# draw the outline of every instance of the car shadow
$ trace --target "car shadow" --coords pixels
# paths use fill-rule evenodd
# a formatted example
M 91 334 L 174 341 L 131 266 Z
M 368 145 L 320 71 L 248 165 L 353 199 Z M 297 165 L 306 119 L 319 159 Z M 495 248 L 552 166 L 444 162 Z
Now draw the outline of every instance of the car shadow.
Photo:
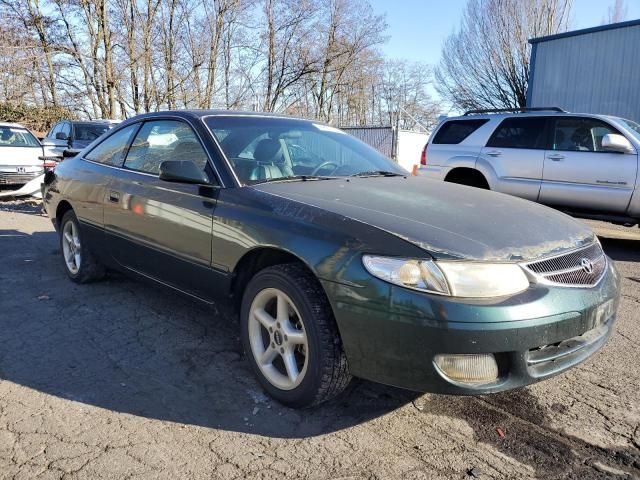
M 22 199 L 0 198 L 0 211 L 15 212 L 29 214 L 40 215 L 44 214 L 42 201 L 35 199 Z
M 632 239 L 612 238 L 604 236 L 599 236 L 600 241 L 606 254 L 616 261 L 640 261 L 640 241 Z
M 347 428 L 386 414 L 413 401 L 419 394 L 356 379 L 342 395 L 318 407 L 302 410 L 288 409 L 266 396 L 253 376 L 240 345 L 237 321 L 227 305 L 206 306 L 167 289 L 132 280 L 118 274 L 111 274 L 104 281 L 83 285 L 75 285 L 65 277 L 55 232 L 38 232 L 31 235 L 15 230 L 0 230 L 0 246 L 7 254 L 0 278 L 0 378 L 48 394 L 114 411 L 167 421 L 277 437 L 294 438 L 309 437 Z

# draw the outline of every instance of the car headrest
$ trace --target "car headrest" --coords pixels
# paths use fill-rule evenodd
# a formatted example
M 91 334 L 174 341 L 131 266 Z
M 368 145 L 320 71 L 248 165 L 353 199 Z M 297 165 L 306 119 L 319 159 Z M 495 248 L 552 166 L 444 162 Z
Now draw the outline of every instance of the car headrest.
M 266 163 L 280 163 L 284 162 L 284 158 L 280 142 L 275 139 L 262 139 L 257 145 L 254 152 L 254 159 L 259 162 Z

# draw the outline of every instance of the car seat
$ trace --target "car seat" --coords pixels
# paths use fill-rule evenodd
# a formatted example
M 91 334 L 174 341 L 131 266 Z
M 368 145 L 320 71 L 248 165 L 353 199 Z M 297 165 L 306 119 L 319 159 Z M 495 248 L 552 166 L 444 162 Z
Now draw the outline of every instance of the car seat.
M 294 175 L 289 165 L 287 165 L 280 141 L 273 139 L 262 139 L 257 145 L 254 151 L 254 158 L 258 164 L 251 173 L 249 179 L 252 180 L 262 180 L 274 178 L 279 178 Z
M 590 130 L 584 127 L 578 127 L 574 132 L 571 138 L 573 149 L 577 151 L 593 151 L 594 149 L 593 141 Z

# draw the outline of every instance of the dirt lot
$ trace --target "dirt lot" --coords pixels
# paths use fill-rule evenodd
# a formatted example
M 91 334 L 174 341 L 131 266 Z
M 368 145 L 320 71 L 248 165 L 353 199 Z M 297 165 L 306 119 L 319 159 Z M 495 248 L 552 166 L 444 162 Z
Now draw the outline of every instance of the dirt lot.
M 269 400 L 261 392 L 241 354 L 235 321 L 222 308 L 217 312 L 171 292 L 116 276 L 97 284 L 77 286 L 65 279 L 55 232 L 36 204 L 0 202 L 0 478 L 408 478 L 640 478 L 640 231 L 595 224 L 607 253 L 614 258 L 623 277 L 623 298 L 616 331 L 607 346 L 589 362 L 561 376 L 516 392 L 477 398 L 464 398 L 417 394 L 359 381 L 337 400 L 314 410 L 292 411 Z

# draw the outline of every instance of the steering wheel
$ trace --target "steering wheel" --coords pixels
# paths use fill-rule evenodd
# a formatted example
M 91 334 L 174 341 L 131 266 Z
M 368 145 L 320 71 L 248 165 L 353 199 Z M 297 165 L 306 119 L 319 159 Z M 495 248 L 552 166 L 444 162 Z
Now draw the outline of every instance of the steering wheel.
M 324 168 L 330 165 L 334 167 L 330 174 L 334 173 L 339 167 L 339 166 L 336 162 L 332 161 L 326 161 L 324 162 L 323 162 L 319 165 L 312 171 L 310 175 L 315 175 Z

